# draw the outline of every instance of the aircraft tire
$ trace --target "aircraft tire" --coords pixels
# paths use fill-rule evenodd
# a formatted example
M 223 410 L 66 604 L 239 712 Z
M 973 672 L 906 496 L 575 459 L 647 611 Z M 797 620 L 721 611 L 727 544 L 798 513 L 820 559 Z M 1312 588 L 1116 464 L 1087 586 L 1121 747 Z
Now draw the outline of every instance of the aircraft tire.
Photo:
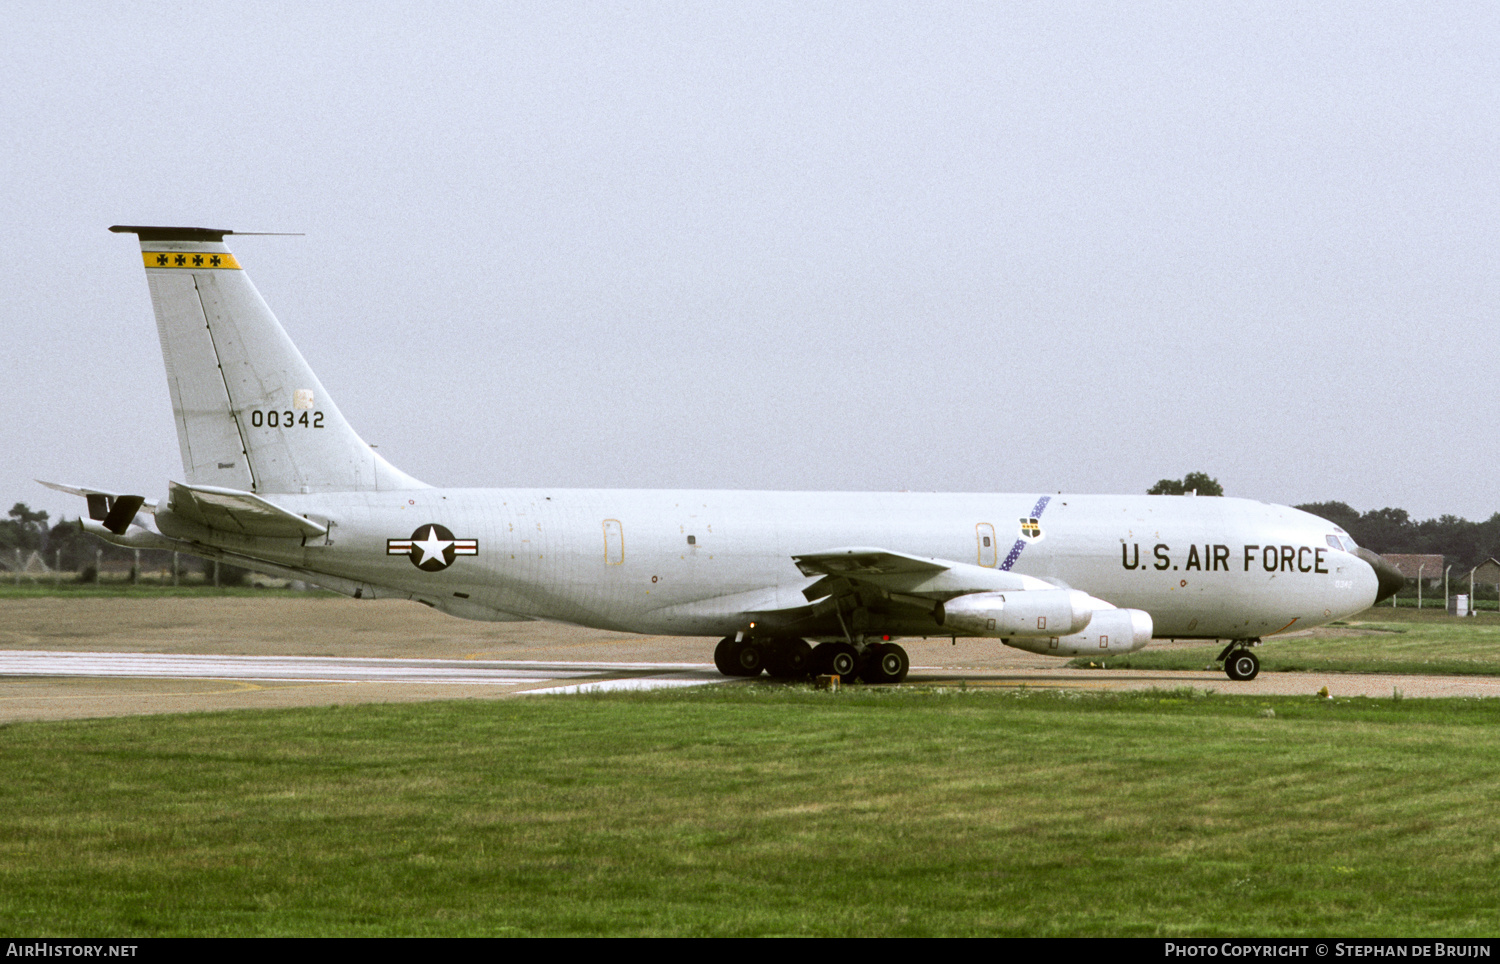
M 861 670 L 861 678 L 866 682 L 872 684 L 895 684 L 904 680 L 909 670 L 909 658 L 903 648 L 893 643 L 881 643 L 872 645 L 867 649 Z
M 845 682 L 851 682 L 857 677 L 860 664 L 860 654 L 853 646 L 845 642 L 827 642 L 819 645 L 813 652 L 818 673 L 837 675 Z
M 1225 660 L 1225 672 L 1229 679 L 1236 681 L 1246 681 L 1253 680 L 1258 674 L 1260 668 L 1258 659 L 1249 649 L 1240 649 L 1231 653 Z
M 904 648 L 894 643 L 887 643 L 885 647 L 885 653 L 880 657 L 883 673 L 889 683 L 893 684 L 902 683 L 907 676 L 910 666 L 909 656 Z
M 742 677 L 758 677 L 766 667 L 767 647 L 753 640 L 745 640 L 731 649 L 731 657 L 734 664 L 734 675 Z
M 714 663 L 719 672 L 726 676 L 735 676 L 737 665 L 734 660 L 732 651 L 735 645 L 735 640 L 733 636 L 727 636 L 718 643 L 714 652 Z
M 765 668 L 766 650 L 751 640 L 736 641 L 733 637 L 725 637 L 716 647 L 714 656 L 716 668 L 724 675 L 734 677 L 755 677 Z
M 767 672 L 774 678 L 789 680 L 805 680 L 813 673 L 813 651 L 811 646 L 801 638 L 791 637 L 774 640 L 767 661 Z

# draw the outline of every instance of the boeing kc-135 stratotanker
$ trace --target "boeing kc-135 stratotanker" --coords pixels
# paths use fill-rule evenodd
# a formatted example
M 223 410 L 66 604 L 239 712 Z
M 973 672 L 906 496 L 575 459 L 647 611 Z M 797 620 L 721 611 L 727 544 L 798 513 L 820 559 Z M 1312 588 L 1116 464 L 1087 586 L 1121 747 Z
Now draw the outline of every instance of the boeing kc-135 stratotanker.
M 910 663 L 897 638 L 987 637 L 1038 654 L 1106 657 L 1138 650 L 1154 637 L 1224 639 L 1223 661 L 1230 679 L 1253 679 L 1260 666 L 1250 647 L 1267 635 L 1324 624 L 1364 610 L 1402 585 L 1401 574 L 1326 520 L 1292 508 L 1235 498 L 1014 494 L 823 493 L 752 491 L 436 488 L 393 467 L 354 432 L 223 241 L 232 230 L 117 225 L 110 230 L 138 235 L 158 327 L 183 463 L 183 482 L 169 482 L 165 499 L 48 482 L 87 499 L 85 529 L 121 546 L 176 550 L 313 583 L 359 598 L 411 598 L 457 617 L 501 621 L 543 619 L 635 633 L 722 637 L 713 657 L 725 675 L 797 678 L 821 671 L 878 683 L 901 681 Z

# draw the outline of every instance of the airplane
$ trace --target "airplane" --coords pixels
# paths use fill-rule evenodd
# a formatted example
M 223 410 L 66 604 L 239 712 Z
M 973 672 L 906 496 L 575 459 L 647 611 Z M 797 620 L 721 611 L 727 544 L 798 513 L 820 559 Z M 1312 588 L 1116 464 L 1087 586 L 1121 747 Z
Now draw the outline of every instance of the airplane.
M 1155 637 L 1227 641 L 1218 658 L 1230 680 L 1253 680 L 1260 668 L 1252 647 L 1268 635 L 1325 624 L 1362 611 L 1401 588 L 1401 573 L 1322 518 L 1289 507 L 1226 497 L 1017 494 L 553 489 L 452 489 L 431 486 L 395 468 L 356 434 L 226 245 L 227 229 L 116 225 L 139 241 L 162 349 L 183 464 L 183 481 L 170 481 L 164 499 L 72 485 L 42 483 L 87 499 L 84 529 L 118 546 L 174 550 L 308 582 L 360 599 L 408 598 L 457 617 L 503 622 L 541 619 L 641 634 L 721 637 L 713 661 L 724 676 L 799 679 L 826 673 L 877 684 L 902 681 L 910 658 L 897 640 L 979 637 L 1038 654 L 1108 658 L 1138 650 Z

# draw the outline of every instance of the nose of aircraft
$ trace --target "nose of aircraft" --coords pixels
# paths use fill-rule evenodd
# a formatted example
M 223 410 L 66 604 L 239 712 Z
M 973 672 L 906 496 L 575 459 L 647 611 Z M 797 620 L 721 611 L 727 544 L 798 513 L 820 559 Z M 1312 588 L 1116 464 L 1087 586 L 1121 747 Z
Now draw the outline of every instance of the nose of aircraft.
M 1378 589 L 1375 601 L 1377 603 L 1394 595 L 1405 585 L 1405 577 L 1395 566 L 1373 551 L 1360 547 L 1355 550 L 1355 555 L 1370 565 L 1375 571 L 1378 582 Z

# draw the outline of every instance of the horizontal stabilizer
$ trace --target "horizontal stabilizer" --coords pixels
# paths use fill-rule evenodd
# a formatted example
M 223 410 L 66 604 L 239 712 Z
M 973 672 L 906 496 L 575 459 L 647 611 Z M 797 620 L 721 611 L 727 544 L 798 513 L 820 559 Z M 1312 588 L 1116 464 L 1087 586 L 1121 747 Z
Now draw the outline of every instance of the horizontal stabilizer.
M 117 536 L 124 535 L 134 521 L 138 512 L 144 509 L 149 513 L 155 513 L 156 503 L 138 495 L 131 495 L 37 480 L 41 484 L 52 489 L 83 497 L 87 503 L 89 519 L 102 524 L 104 529 Z
M 278 538 L 294 538 L 325 535 L 328 531 L 326 526 L 294 513 L 250 492 L 209 486 L 191 486 L 173 482 L 170 486 L 171 511 L 186 520 L 219 531 L 246 535 Z
M 138 512 L 143 510 L 149 513 L 155 513 L 157 506 L 155 501 L 111 491 L 63 484 L 38 479 L 37 482 L 51 489 L 85 498 L 88 504 L 90 519 L 102 522 L 108 517 L 117 500 L 127 498 L 140 500 L 131 514 L 132 518 Z

